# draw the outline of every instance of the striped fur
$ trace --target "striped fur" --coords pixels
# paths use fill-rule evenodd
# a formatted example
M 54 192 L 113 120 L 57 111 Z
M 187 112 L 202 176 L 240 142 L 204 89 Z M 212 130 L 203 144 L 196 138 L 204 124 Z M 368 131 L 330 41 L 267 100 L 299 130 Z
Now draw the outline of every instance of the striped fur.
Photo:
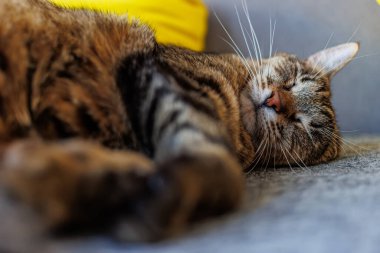
M 333 74 L 317 63 L 321 55 L 315 55 L 306 62 L 285 53 L 259 63 L 250 59 L 248 69 L 244 60 L 237 56 L 198 53 L 175 47 L 156 44 L 153 31 L 137 22 L 128 22 L 126 18 L 80 10 L 63 10 L 42 0 L 0 0 L 0 105 L 1 181 L 8 189 L 27 203 L 38 209 L 52 229 L 116 226 L 117 235 L 128 240 L 157 240 L 180 232 L 192 221 L 209 216 L 221 214 L 238 207 L 244 195 L 243 170 L 250 170 L 257 164 L 264 165 L 273 159 L 278 164 L 311 164 L 329 161 L 338 155 L 340 145 L 334 112 L 331 105 L 330 78 Z M 281 101 L 280 108 L 268 102 L 274 92 Z M 342 68 L 341 64 L 331 61 L 331 66 Z M 284 152 L 281 143 L 289 145 Z

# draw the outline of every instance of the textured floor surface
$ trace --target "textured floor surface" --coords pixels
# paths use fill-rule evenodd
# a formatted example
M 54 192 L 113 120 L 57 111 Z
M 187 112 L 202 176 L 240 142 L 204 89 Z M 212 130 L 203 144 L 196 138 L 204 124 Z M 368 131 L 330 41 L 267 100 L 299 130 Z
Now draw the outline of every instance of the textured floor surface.
M 357 137 L 349 139 L 350 144 L 345 146 L 345 152 L 341 159 L 329 164 L 305 168 L 280 168 L 257 172 L 248 178 L 248 196 L 244 207 L 238 213 L 216 220 L 201 225 L 179 238 L 153 245 L 142 244 L 136 245 L 117 243 L 106 237 L 95 237 L 63 239 L 53 239 L 46 236 L 38 225 L 38 219 L 18 205 L 10 202 L 0 193 L 0 252 L 19 253 L 39 252 L 114 253 L 125 252 L 140 253 L 157 252 L 168 253 L 191 252 L 231 252 L 236 253 L 271 252 L 275 253 L 288 252 L 298 252 L 302 253 L 325 252 L 345 253 L 356 252 L 380 252 L 380 137 Z

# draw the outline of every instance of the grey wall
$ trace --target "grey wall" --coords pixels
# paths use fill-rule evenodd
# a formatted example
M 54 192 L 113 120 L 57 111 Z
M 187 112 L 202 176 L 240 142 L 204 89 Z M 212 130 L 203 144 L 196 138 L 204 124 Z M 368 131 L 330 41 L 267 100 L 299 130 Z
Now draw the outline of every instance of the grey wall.
M 324 48 L 331 34 L 334 33 L 329 44 L 331 46 L 341 43 L 347 42 L 358 26 L 359 28 L 352 41 L 361 41 L 361 49 L 358 56 L 371 55 L 367 57 L 358 58 L 336 76 L 333 81 L 333 102 L 336 108 L 339 125 L 343 131 L 351 131 L 355 134 L 366 133 L 380 133 L 380 6 L 374 0 L 246 0 L 254 27 L 266 56 L 268 56 L 269 44 L 269 19 L 276 20 L 277 24 L 274 42 L 274 49 L 294 53 L 303 58 L 314 52 Z M 246 56 L 248 55 L 238 22 L 237 16 L 234 7 L 235 5 L 243 16 L 241 0 L 204 0 L 210 7 L 210 24 L 207 49 L 211 51 L 224 52 L 232 52 L 231 47 L 220 38 L 228 38 L 213 14 L 215 12 L 229 31 Z

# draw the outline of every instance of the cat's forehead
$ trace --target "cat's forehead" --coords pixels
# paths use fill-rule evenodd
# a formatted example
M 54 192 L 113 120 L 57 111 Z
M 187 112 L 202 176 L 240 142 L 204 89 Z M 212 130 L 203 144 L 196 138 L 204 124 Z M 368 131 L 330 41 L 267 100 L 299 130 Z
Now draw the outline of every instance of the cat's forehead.
M 268 59 L 267 63 L 272 65 L 275 66 L 280 66 L 285 68 L 288 67 L 295 67 L 303 63 L 302 62 L 300 59 L 298 59 L 296 55 L 289 54 L 285 53 L 279 53 Z
M 267 59 L 263 65 L 263 72 L 267 76 L 275 79 L 286 80 L 293 79 L 298 75 L 300 71 L 303 71 L 304 67 L 303 61 L 299 59 L 294 55 L 283 53 L 279 53 L 272 57 Z

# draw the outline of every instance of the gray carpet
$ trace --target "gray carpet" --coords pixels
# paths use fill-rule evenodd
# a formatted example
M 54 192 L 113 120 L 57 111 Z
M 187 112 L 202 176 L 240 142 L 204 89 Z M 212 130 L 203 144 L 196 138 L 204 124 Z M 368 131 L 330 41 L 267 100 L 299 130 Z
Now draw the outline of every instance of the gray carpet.
M 278 168 L 254 173 L 248 180 L 248 191 L 246 203 L 240 211 L 234 214 L 202 224 L 183 236 L 165 242 L 154 244 L 124 244 L 115 242 L 106 237 L 95 237 L 63 239 L 54 239 L 44 234 L 38 224 L 38 219 L 19 205 L 8 201 L 4 196 L 0 194 L 0 252 L 75 252 L 108 253 L 129 252 L 136 253 L 161 252 L 165 253 L 192 252 L 237 252 L 271 252 L 275 253 L 288 252 L 298 252 L 302 253 L 325 252 L 345 253 L 356 252 L 380 252 L 380 137 L 348 138 L 353 145 L 345 146 L 345 153 L 342 158 L 329 164 L 305 168 Z

